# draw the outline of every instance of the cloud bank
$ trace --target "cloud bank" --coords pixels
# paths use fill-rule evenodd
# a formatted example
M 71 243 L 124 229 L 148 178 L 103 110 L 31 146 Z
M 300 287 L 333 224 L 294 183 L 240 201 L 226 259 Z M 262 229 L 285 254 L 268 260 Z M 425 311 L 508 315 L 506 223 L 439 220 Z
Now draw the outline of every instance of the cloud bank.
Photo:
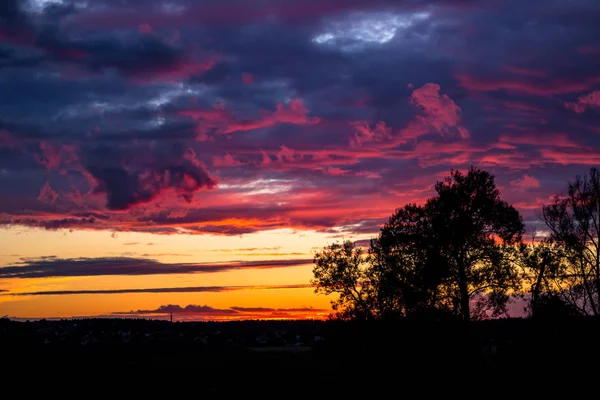
M 42 2 L 3 0 L 0 11 L 0 225 L 37 227 L 47 229 L 101 230 L 179 234 L 239 235 L 280 228 L 338 233 L 374 233 L 394 209 L 408 202 L 421 202 L 430 195 L 433 182 L 453 168 L 465 168 L 472 164 L 495 173 L 505 198 L 519 207 L 528 223 L 534 223 L 537 205 L 564 188 L 566 180 L 599 163 L 599 104 L 600 3 L 593 1 L 468 1 L 264 0 L 259 5 L 241 0 L 119 1 L 115 0 Z

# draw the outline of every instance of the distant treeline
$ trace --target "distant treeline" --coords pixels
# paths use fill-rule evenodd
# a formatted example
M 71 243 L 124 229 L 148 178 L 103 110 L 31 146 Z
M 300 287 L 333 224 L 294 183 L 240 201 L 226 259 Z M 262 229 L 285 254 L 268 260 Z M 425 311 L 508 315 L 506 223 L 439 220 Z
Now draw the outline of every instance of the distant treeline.
M 540 213 L 545 229 L 537 234 L 532 231 L 531 240 L 524 240 L 525 227 L 519 211 L 501 199 L 492 174 L 472 166 L 466 173 L 452 171 L 448 177 L 435 185 L 436 194 L 422 205 L 410 204 L 396 210 L 366 251 L 353 242 L 335 243 L 325 247 L 314 256 L 313 282 L 316 292 L 335 296 L 332 304 L 337 319 L 364 320 L 409 318 L 427 320 L 473 320 L 494 318 L 507 315 L 507 304 L 518 295 L 526 300 L 528 315 L 535 318 L 556 318 L 579 315 L 598 316 L 600 312 L 600 175 L 595 168 L 569 182 L 566 193 L 556 195 L 552 201 L 541 208 Z

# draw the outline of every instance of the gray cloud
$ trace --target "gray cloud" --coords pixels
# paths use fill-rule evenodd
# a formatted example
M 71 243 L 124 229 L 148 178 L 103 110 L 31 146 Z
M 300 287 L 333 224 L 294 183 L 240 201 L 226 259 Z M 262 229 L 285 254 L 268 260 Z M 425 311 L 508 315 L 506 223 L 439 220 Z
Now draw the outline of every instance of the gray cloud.
M 244 269 L 267 269 L 292 267 L 310 264 L 313 260 L 307 259 L 236 261 L 221 263 L 178 263 L 166 264 L 155 260 L 123 257 L 84 258 L 64 259 L 49 257 L 34 259 L 25 259 L 18 264 L 0 268 L 0 279 L 13 278 L 36 278 L 78 276 L 125 275 L 187 274 L 192 273 L 212 273 Z
M 40 291 L 32 292 L 7 293 L 6 296 L 43 296 L 66 295 L 98 295 L 117 294 L 140 293 L 178 293 L 225 292 L 251 290 L 272 290 L 295 289 L 301 289 L 310 288 L 312 285 L 304 284 L 298 284 L 294 285 L 267 285 L 245 286 L 211 286 L 189 287 L 157 288 L 125 289 L 81 290 Z M 0 290 L 0 292 L 9 292 L 6 290 Z

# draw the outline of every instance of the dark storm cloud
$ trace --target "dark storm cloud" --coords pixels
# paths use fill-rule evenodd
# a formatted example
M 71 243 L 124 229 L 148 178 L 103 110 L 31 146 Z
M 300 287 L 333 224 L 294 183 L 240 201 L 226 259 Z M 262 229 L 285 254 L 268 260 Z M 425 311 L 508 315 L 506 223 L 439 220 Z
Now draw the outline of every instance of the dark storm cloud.
M 540 204 L 564 187 L 566 180 L 598 163 L 600 110 L 593 95 L 600 89 L 599 3 L 595 1 L 404 1 L 329 0 L 193 1 L 99 0 L 92 8 L 74 0 L 48 6 L 43 10 L 26 8 L 24 2 L 2 1 L 0 12 L 0 183 L 0 222 L 5 225 L 145 232 L 238 235 L 276 228 L 313 229 L 333 235 L 372 234 L 393 210 L 409 201 L 420 202 L 431 194 L 433 184 L 451 169 L 476 165 L 495 173 L 505 198 L 519 207 L 531 223 Z
M 96 192 L 107 193 L 107 209 L 112 210 L 123 210 L 137 204 L 149 202 L 155 198 L 164 190 L 168 188 L 175 188 L 179 195 L 187 201 L 191 203 L 193 192 L 202 187 L 213 188 L 217 183 L 212 179 L 201 165 L 196 165 L 190 162 L 186 162 L 179 165 L 154 168 L 138 174 L 132 173 L 122 168 L 114 167 L 100 168 L 92 167 L 87 170 L 98 181 L 98 185 L 95 189 Z
M 150 259 L 144 259 L 121 257 L 87 258 L 61 259 L 53 257 L 43 257 L 45 258 L 24 259 L 18 264 L 0 267 L 0 279 L 13 278 L 38 278 L 76 276 L 127 275 L 185 274 L 192 273 L 211 273 L 245 269 L 264 269 L 294 267 L 310 264 L 313 260 L 303 259 L 276 260 L 236 261 L 225 263 L 179 263 L 169 264 Z

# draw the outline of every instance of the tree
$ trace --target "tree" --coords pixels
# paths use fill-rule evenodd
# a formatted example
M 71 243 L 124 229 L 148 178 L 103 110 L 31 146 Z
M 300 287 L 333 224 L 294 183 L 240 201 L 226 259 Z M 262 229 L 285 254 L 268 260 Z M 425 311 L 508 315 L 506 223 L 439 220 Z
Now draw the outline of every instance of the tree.
M 516 261 L 522 271 L 522 277 L 528 287 L 528 291 L 522 294 L 529 294 L 528 310 L 531 317 L 535 317 L 546 314 L 551 310 L 562 311 L 573 310 L 569 313 L 579 312 L 571 304 L 570 298 L 574 293 L 570 290 L 564 290 L 570 286 L 569 282 L 571 273 L 569 264 L 565 260 L 564 247 L 548 239 L 537 242 L 534 233 L 530 244 L 522 243 L 519 247 L 518 255 Z
M 313 278 L 310 283 L 315 286 L 315 292 L 328 295 L 337 294 L 338 298 L 331 301 L 332 308 L 338 313 L 338 317 L 345 319 L 370 319 L 374 316 L 371 304 L 373 297 L 369 292 L 371 287 L 368 272 L 369 267 L 363 250 L 350 241 L 346 241 L 342 244 L 335 243 L 325 247 L 314 255 Z
M 577 176 L 575 180 L 568 183 L 568 193 L 564 196 L 556 196 L 551 204 L 544 206 L 542 210 L 542 217 L 546 225 L 550 230 L 550 242 L 561 249 L 563 262 L 562 267 L 553 277 L 560 285 L 558 291 L 562 299 L 585 314 L 598 316 L 600 312 L 599 296 L 600 290 L 600 175 L 597 169 L 591 168 L 589 175 Z
M 431 219 L 425 207 L 414 204 L 409 204 L 396 210 L 381 230 L 379 237 L 372 241 L 369 252 L 372 266 L 369 272 L 372 284 L 376 287 L 378 313 L 382 316 L 421 316 L 435 309 L 447 310 L 440 284 L 446 277 L 443 262 L 437 249 L 431 225 Z
M 367 258 L 349 242 L 328 246 L 315 257 L 314 281 L 317 292 L 341 294 L 334 305 L 348 316 L 361 315 L 373 318 L 426 315 L 433 311 L 447 311 L 468 321 L 473 317 L 481 317 L 491 311 L 494 316 L 505 312 L 510 293 L 519 287 L 520 281 L 513 261 L 514 245 L 520 242 L 524 227 L 518 211 L 501 200 L 492 175 L 473 167 L 464 175 L 458 171 L 452 171 L 450 177 L 435 185 L 436 194 L 422 206 L 411 204 L 397 210 L 383 227 L 378 237 L 372 241 Z
M 517 270 L 511 261 L 514 245 L 521 241 L 524 230 L 524 225 L 518 210 L 500 199 L 500 194 L 495 184 L 494 176 L 472 166 L 466 174 L 452 170 L 450 177 L 436 184 L 435 188 L 437 195 L 430 199 L 425 206 L 431 220 L 432 235 L 443 261 L 441 268 L 441 275 L 447 277 L 443 284 L 456 312 L 467 322 L 471 319 L 471 301 L 475 302 L 475 316 L 480 317 L 490 310 L 494 316 L 505 312 L 510 292 L 519 288 L 519 282 Z

